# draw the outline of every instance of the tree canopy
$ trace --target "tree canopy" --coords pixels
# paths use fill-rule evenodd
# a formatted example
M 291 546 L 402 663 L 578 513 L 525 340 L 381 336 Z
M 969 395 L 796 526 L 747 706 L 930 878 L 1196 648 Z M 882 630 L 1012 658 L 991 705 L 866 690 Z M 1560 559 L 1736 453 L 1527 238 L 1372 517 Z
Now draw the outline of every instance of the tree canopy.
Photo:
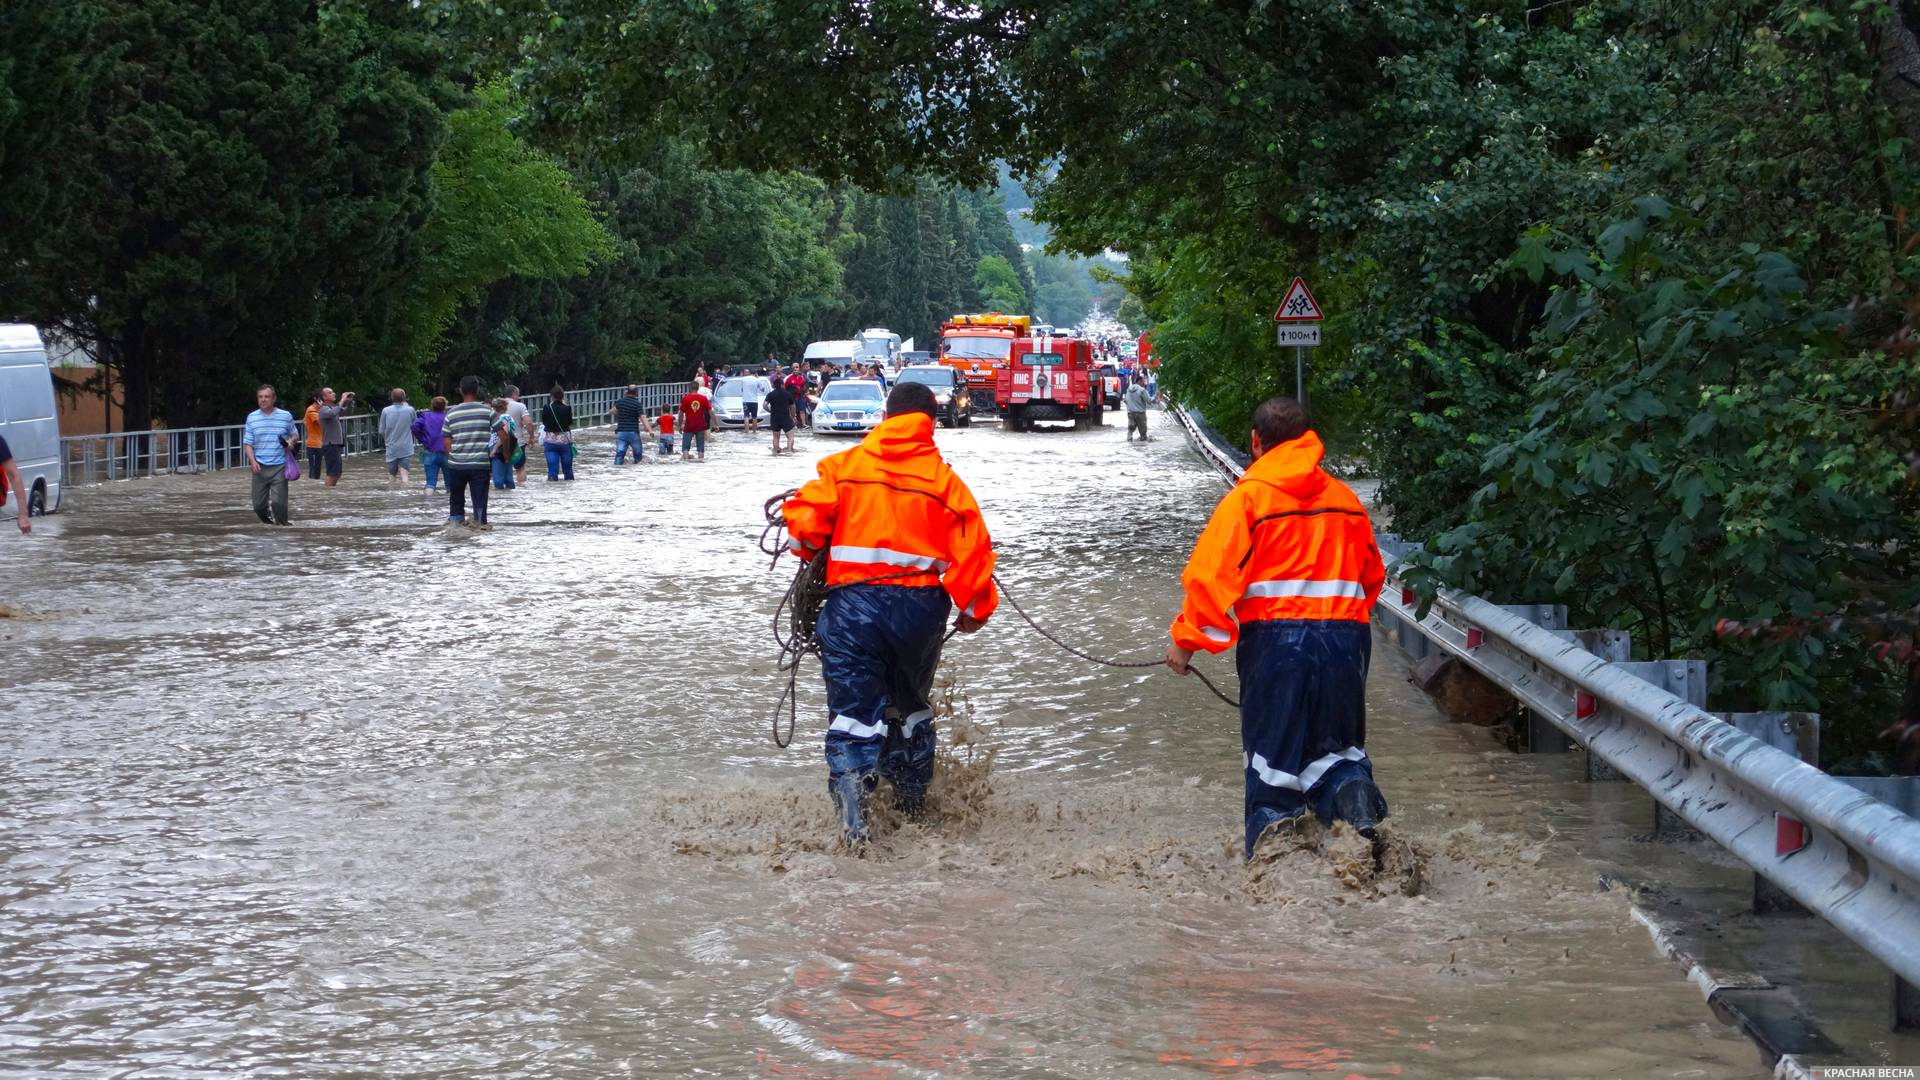
M 1170 386 L 1231 431 L 1292 373 L 1270 343 L 1269 313 L 1292 274 L 1307 273 L 1331 315 L 1312 375 L 1315 412 L 1337 452 L 1374 468 L 1396 529 L 1434 544 L 1425 573 L 1512 600 L 1565 599 L 1587 620 L 1624 622 L 1645 650 L 1717 658 L 1715 695 L 1730 707 L 1821 707 L 1840 721 L 1834 753 L 1858 757 L 1901 669 L 1819 634 L 1718 638 L 1716 620 L 1854 614 L 1835 631 L 1912 637 L 1920 587 L 1912 572 L 1915 369 L 1906 336 L 1913 297 L 1913 137 L 1920 131 L 1913 4 L 1700 0 L 1329 5 L 1298 0 L 1231 0 L 1215 4 L 993 0 L 958 8 L 901 0 L 844 5 L 778 0 L 723 6 L 630 0 L 566 0 L 525 37 L 532 108 L 554 137 L 615 145 L 665 126 L 695 134 L 717 159 L 746 168 L 806 168 L 828 180 L 895 189 L 913 174 L 982 183 L 1002 157 L 1037 195 L 1033 212 L 1067 251 L 1126 250 L 1132 291 L 1154 323 Z
M 207 419 L 257 377 L 442 383 L 454 374 L 615 379 L 748 359 L 879 324 L 927 341 L 953 311 L 1009 307 L 1066 324 L 1099 299 L 1152 321 L 1169 388 L 1228 430 L 1242 429 L 1259 399 L 1291 388 L 1291 363 L 1271 345 L 1269 313 L 1293 275 L 1306 274 L 1330 314 L 1309 382 L 1315 416 L 1338 460 L 1373 470 L 1394 529 L 1430 543 L 1417 575 L 1513 600 L 1569 602 L 1584 620 L 1630 628 L 1643 651 L 1715 658 L 1716 699 L 1731 707 L 1819 707 L 1836 720 L 1833 754 L 1871 764 L 1873 729 L 1902 678 L 1920 731 L 1920 679 L 1911 679 L 1920 588 L 1910 561 L 1920 517 L 1916 436 L 1914 149 L 1920 126 L 1920 1 L 1499 0 L 1337 6 L 1305 0 L 985 0 L 969 5 L 798 0 L 435 0 L 396 6 L 357 0 L 77 0 L 0 10 L 0 316 L 65 328 L 122 369 L 129 423 Z M 1130 259 L 1091 276 L 1085 259 L 1110 248 Z M 1725 619 L 1782 633 L 1717 634 Z

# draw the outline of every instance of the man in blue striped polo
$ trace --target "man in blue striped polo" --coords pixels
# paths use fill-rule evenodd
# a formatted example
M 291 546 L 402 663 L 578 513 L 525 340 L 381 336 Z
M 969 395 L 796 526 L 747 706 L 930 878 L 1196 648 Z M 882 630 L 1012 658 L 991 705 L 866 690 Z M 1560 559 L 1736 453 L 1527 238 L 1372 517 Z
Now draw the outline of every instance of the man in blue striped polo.
M 251 471 L 251 492 L 254 511 L 263 523 L 289 525 L 287 482 L 285 468 L 290 445 L 297 435 L 290 412 L 276 407 L 276 391 L 271 385 L 261 385 L 256 392 L 257 409 L 246 417 L 243 441 L 243 449 Z

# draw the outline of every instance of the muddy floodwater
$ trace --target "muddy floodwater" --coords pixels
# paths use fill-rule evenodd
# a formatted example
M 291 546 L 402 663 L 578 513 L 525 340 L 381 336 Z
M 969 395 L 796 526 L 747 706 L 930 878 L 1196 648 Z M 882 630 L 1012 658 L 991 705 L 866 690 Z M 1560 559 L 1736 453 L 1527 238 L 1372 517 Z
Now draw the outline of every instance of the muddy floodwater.
M 787 578 L 756 552 L 763 500 L 808 478 L 828 438 L 778 460 L 743 435 L 719 434 L 706 465 L 655 462 L 615 471 L 604 432 L 582 447 L 579 481 L 495 494 L 491 533 L 444 529 L 441 499 L 389 488 L 375 460 L 351 459 L 341 488 L 294 483 L 290 529 L 259 525 L 241 472 L 80 488 L 28 538 L 1 536 L 0 723 L 0 1073 L 9 1076 L 963 1076 L 1708 1077 L 1756 1075 L 1760 1062 L 1630 920 L 1628 899 L 1582 852 L 1613 841 L 1623 789 L 1581 786 L 1563 760 L 1509 755 L 1480 731 L 1450 726 L 1408 685 L 1401 653 L 1376 639 L 1368 746 L 1393 809 L 1400 862 L 1378 871 L 1344 836 L 1313 838 L 1249 872 L 1236 855 L 1241 795 L 1237 718 L 1190 679 L 1096 668 L 1061 654 L 1003 611 L 984 632 L 948 646 L 943 763 L 933 821 L 888 829 L 866 859 L 834 851 L 821 750 L 823 694 L 810 664 L 796 745 L 775 749 L 772 611 Z M 1223 487 L 1155 413 L 1156 443 L 1129 446 L 1122 430 L 1006 434 L 987 424 L 938 435 L 981 501 L 1011 590 L 1031 613 L 1094 653 L 1137 659 L 1163 651 L 1181 562 Z

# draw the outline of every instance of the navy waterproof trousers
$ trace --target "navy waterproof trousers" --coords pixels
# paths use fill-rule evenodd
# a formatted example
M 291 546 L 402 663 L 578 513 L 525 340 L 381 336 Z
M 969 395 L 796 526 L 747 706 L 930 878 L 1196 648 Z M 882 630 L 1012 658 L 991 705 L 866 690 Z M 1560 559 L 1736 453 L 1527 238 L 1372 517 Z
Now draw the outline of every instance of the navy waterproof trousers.
M 1241 711 L 1245 780 L 1246 850 L 1250 857 L 1259 834 L 1274 822 L 1303 813 L 1310 805 L 1322 823 L 1337 818 L 1335 795 L 1345 784 L 1363 777 L 1371 787 L 1372 768 L 1364 752 L 1365 734 L 1364 690 L 1370 662 L 1371 636 L 1369 623 L 1346 620 L 1265 620 L 1242 624 L 1235 658 L 1241 683 Z
M 865 798 L 885 776 L 906 812 L 916 813 L 932 777 L 935 743 L 931 691 L 952 604 L 943 588 L 881 585 L 857 585 L 835 589 L 823 604 L 817 627 L 831 719 L 825 742 L 830 788 L 849 839 L 860 840 L 866 836 Z

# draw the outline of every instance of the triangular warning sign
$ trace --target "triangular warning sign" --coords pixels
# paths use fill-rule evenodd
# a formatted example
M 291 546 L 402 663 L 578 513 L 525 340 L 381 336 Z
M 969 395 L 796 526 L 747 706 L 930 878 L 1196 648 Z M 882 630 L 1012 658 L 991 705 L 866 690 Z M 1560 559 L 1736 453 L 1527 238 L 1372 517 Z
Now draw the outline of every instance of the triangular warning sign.
M 1296 277 L 1274 316 L 1275 322 L 1310 322 L 1324 320 L 1323 312 L 1301 277 Z

